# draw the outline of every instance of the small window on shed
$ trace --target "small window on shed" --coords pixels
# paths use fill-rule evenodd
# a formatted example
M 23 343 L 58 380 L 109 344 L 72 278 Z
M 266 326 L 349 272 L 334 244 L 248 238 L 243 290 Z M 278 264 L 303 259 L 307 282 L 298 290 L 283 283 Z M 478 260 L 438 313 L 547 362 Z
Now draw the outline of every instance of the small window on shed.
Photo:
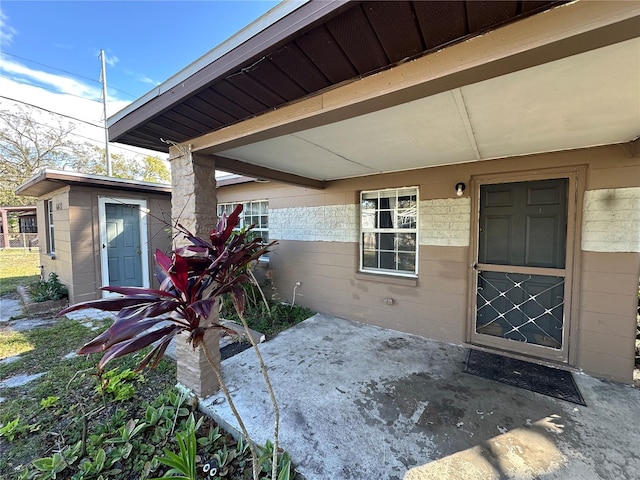
M 45 215 L 47 226 L 46 224 L 47 247 L 47 253 L 51 254 L 55 254 L 55 245 L 54 224 L 54 220 L 53 213 L 54 209 L 53 204 L 53 200 L 47 200 L 45 203 Z

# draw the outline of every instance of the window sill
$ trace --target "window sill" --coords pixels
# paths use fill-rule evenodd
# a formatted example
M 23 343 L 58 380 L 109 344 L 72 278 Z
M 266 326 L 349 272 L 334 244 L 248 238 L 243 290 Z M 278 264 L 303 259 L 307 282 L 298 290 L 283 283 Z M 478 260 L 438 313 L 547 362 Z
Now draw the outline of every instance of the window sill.
M 411 277 L 397 276 L 382 274 L 377 274 L 361 272 L 356 272 L 356 279 L 358 280 L 399 285 L 406 286 L 414 286 L 414 287 L 418 285 L 418 277 Z

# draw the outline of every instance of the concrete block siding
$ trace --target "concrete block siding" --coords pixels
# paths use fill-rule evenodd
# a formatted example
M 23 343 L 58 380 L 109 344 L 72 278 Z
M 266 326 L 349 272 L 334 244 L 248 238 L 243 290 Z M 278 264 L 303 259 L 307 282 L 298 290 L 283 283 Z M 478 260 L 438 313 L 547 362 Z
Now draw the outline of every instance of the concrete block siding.
M 309 207 L 273 208 L 269 209 L 269 220 L 270 238 L 286 240 L 334 242 L 358 242 L 358 206 L 353 205 L 333 205 Z
M 359 242 L 359 205 L 350 205 L 333 205 L 306 207 L 274 208 L 269 210 L 270 238 L 285 240 L 335 242 Z M 450 246 L 469 246 L 471 205 L 469 197 L 457 199 L 445 199 L 427 200 L 419 202 L 419 245 Z
M 419 209 L 419 239 L 420 245 L 447 246 L 468 247 L 470 238 L 471 201 L 469 197 L 420 201 Z
M 616 188 L 592 190 L 585 192 L 582 245 L 582 250 L 597 252 L 640 252 L 640 187 L 632 187 L 630 188 Z

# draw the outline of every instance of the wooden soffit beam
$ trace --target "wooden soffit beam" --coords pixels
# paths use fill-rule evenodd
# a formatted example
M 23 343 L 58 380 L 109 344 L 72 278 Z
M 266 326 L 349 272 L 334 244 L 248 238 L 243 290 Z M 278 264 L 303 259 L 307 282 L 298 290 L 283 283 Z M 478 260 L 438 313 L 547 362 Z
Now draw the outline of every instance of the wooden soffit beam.
M 272 169 L 265 167 L 215 155 L 211 155 L 217 170 L 222 170 L 227 172 L 250 177 L 260 180 L 269 180 L 287 184 L 314 189 L 324 189 L 326 186 L 326 182 L 293 174 Z

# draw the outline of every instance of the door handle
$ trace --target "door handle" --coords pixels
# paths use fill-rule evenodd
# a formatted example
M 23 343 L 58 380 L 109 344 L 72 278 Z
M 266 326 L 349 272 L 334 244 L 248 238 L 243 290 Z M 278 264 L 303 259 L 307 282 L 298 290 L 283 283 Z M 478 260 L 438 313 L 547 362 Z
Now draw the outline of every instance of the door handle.
M 103 242 L 102 247 L 103 249 L 107 247 L 106 246 Z

